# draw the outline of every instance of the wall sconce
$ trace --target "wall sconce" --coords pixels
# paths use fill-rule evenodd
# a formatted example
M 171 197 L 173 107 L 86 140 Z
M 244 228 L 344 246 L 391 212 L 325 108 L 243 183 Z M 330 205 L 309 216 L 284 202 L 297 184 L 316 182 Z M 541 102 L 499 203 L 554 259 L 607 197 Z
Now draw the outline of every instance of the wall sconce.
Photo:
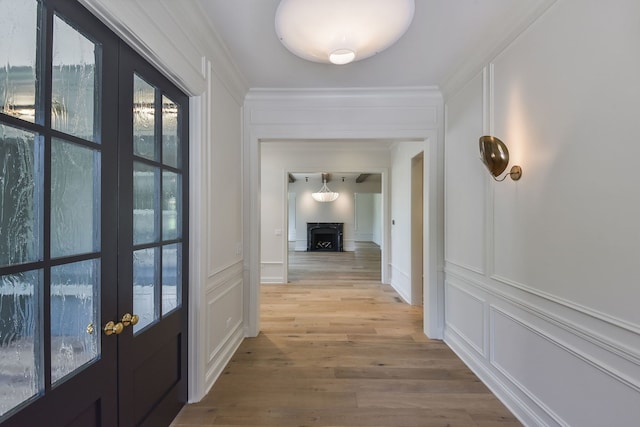
M 495 180 L 501 182 L 509 176 L 515 181 L 519 180 L 522 175 L 522 167 L 515 165 L 511 168 L 510 172 L 501 179 L 497 179 L 498 176 L 504 172 L 509 162 L 509 153 L 507 147 L 501 140 L 496 137 L 490 136 L 483 136 L 479 138 L 480 158 L 494 179 Z

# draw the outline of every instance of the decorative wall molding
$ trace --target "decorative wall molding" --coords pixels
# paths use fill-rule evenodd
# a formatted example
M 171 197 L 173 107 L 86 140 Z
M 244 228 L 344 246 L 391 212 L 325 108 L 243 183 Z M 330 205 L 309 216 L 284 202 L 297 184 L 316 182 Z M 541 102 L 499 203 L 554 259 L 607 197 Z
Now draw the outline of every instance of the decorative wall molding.
M 512 336 L 520 338 L 531 346 L 531 351 L 537 351 L 556 362 L 548 361 L 544 364 L 550 369 L 563 369 L 556 366 L 570 366 L 576 370 L 571 378 L 580 378 L 596 387 L 616 393 L 627 402 L 635 396 L 640 396 L 640 345 L 636 348 L 611 337 L 628 338 L 631 343 L 638 341 L 636 333 L 574 310 L 570 306 L 553 302 L 515 287 L 480 276 L 456 265 L 447 264 L 445 287 L 448 304 L 459 304 L 451 291 L 462 292 L 486 303 L 488 307 L 481 316 L 471 310 L 465 311 L 472 318 L 467 321 L 485 324 L 488 348 L 484 355 L 467 335 L 464 326 L 456 321 L 455 315 L 446 317 L 445 341 L 527 426 L 526 419 L 536 420 L 530 425 L 568 425 L 573 423 L 560 416 L 538 392 L 530 389 L 520 376 L 526 373 L 526 367 L 514 368 L 520 364 L 511 360 L 513 366 L 503 366 L 502 361 L 514 357 L 503 353 L 503 349 L 514 347 L 509 352 L 524 348 L 522 343 L 504 342 L 512 338 L 506 334 L 505 326 L 510 324 L 519 327 L 524 332 L 512 331 Z M 602 401 L 603 407 L 612 408 L 621 405 L 611 396 L 609 401 Z M 496 330 L 496 316 L 501 316 L 501 330 Z M 534 342 L 526 338 L 525 331 L 538 339 Z M 501 347 L 496 347 L 496 339 L 504 340 Z M 633 412 L 625 411 L 624 418 Z M 544 341 L 551 347 L 544 347 Z
M 529 286 L 494 274 L 491 279 L 514 288 L 516 288 L 535 296 L 565 307 L 585 315 L 604 322 L 621 329 L 640 335 L 640 326 L 611 316 L 553 295 L 549 293 L 537 290 Z
M 405 129 L 423 129 L 425 123 L 435 124 L 439 115 L 436 107 L 392 107 L 394 114 L 389 114 L 390 107 L 370 106 L 354 106 L 337 108 L 333 110 L 327 110 L 323 108 L 302 108 L 291 111 L 287 109 L 257 108 L 251 111 L 250 120 L 252 124 L 284 125 L 291 126 L 318 124 L 322 123 L 322 118 L 316 115 L 319 109 L 323 110 L 323 118 L 333 121 L 339 121 L 340 117 L 346 116 L 350 118 L 348 127 L 384 128 L 390 125 L 397 126 L 401 125 Z M 373 125 L 370 118 L 371 114 L 379 118 Z
M 523 6 L 528 8 L 521 19 L 515 19 L 505 22 L 505 29 L 499 38 L 492 40 L 487 40 L 480 49 L 475 50 L 473 55 L 469 56 L 461 66 L 455 68 L 451 74 L 445 78 L 444 82 L 440 87 L 446 98 L 452 96 L 490 61 L 507 47 L 521 34 L 528 28 L 554 4 L 558 0 L 544 0 L 538 4 L 534 2 Z
M 486 300 L 472 292 L 458 285 L 445 281 L 445 301 L 446 305 L 445 309 L 448 314 L 445 322 L 447 328 L 454 332 L 471 348 L 477 352 L 479 356 L 485 358 L 488 356 L 486 343 L 488 334 L 487 327 L 487 322 L 484 321 L 486 317 L 485 311 Z M 466 296 L 468 300 L 477 304 L 481 313 L 480 317 L 483 321 L 479 323 L 477 318 L 472 319 L 472 322 L 480 325 L 481 331 L 480 343 L 475 342 L 463 329 L 450 320 L 455 309 L 458 305 L 462 305 L 463 302 L 456 299 L 451 292 L 451 288 L 457 291 L 462 295 Z M 467 306 L 461 307 L 466 314 L 472 313 Z
M 444 340 L 454 352 L 481 380 L 516 417 L 526 426 L 547 426 L 550 424 L 544 420 L 542 415 L 534 411 L 527 405 L 522 397 L 512 391 L 502 379 L 487 366 L 483 359 L 480 359 L 464 345 L 464 341 L 448 328 L 445 331 Z
M 227 296 L 238 288 L 241 289 L 242 282 L 239 280 L 233 283 L 228 284 L 226 288 L 220 292 L 212 291 L 207 293 L 207 324 L 211 326 L 214 322 L 210 315 L 217 315 L 215 306 L 219 301 Z M 221 348 L 225 346 L 230 336 L 234 334 L 241 326 L 241 315 L 233 325 L 227 323 L 226 328 L 230 330 L 219 343 L 212 343 L 213 345 L 208 350 L 208 358 L 207 362 L 210 363 L 215 360 Z
M 578 349 L 574 346 L 546 331 L 528 322 L 514 314 L 508 311 L 495 306 L 491 306 L 490 311 L 490 336 L 495 337 L 494 328 L 495 314 L 499 314 L 516 324 L 552 344 L 566 353 L 600 371 L 615 380 L 630 388 L 634 391 L 640 393 L 640 383 L 636 383 L 627 376 L 619 373 L 616 369 L 611 367 L 605 362 L 595 359 L 593 356 Z M 533 398 L 536 397 L 514 378 L 508 370 L 500 366 L 499 362 L 495 360 L 495 351 L 491 350 L 491 354 L 490 363 L 499 370 L 515 384 Z
M 411 304 L 411 281 L 410 276 L 406 273 L 400 270 L 392 264 L 390 264 L 391 278 L 391 285 L 394 289 L 401 297 L 406 303 Z
M 573 335 L 591 343 L 605 351 L 616 355 L 640 367 L 640 339 L 634 329 L 627 328 L 591 315 L 591 313 L 574 308 L 572 304 L 566 304 L 563 300 L 546 296 L 527 287 L 514 286 L 510 281 L 499 281 L 495 284 L 483 278 L 475 278 L 467 274 L 462 270 L 455 270 L 455 265 L 447 264 L 446 269 L 447 277 L 462 281 L 467 284 L 482 290 L 499 299 L 528 312 L 542 320 L 563 329 Z M 613 334 L 606 335 L 591 328 L 586 327 L 574 321 L 567 319 L 570 316 L 554 313 L 547 308 L 540 305 L 547 301 L 557 306 L 556 310 L 573 312 L 587 317 L 603 326 L 613 327 L 620 330 L 619 332 L 635 334 L 639 346 L 634 348 L 623 342 L 610 338 Z M 512 290 L 518 290 L 545 301 L 526 300 L 521 296 L 516 295 Z M 506 289 L 500 289 L 497 284 L 507 285 Z
M 172 15 L 163 4 L 156 4 L 153 9 L 146 8 L 140 3 L 128 1 L 114 1 L 104 2 L 96 0 L 80 0 L 80 3 L 103 22 L 122 39 L 155 67 L 161 71 L 175 84 L 190 95 L 200 95 L 205 89 L 205 79 L 201 69 L 199 60 L 202 55 L 198 54 L 196 63 L 186 54 L 193 53 L 193 45 L 189 42 L 181 24 L 176 19 L 176 15 Z M 169 33 L 159 24 L 168 19 L 172 20 L 169 27 L 176 30 Z
M 441 93 L 438 87 L 432 86 L 424 86 L 422 87 L 396 87 L 356 88 L 310 88 L 288 89 L 269 89 L 253 88 L 247 95 L 247 101 L 257 104 L 264 103 L 286 105 L 313 100 L 320 102 L 324 101 L 333 104 L 338 100 L 341 105 L 365 104 L 371 105 L 371 101 L 378 103 L 383 99 L 386 106 L 395 104 L 401 106 L 429 104 L 428 99 L 441 99 Z
M 244 226 L 245 272 L 247 299 L 247 333 L 251 337 L 260 331 L 259 304 L 261 213 L 260 196 L 261 144 L 265 142 L 294 140 L 307 141 L 311 139 L 325 141 L 334 140 L 422 141 L 431 155 L 424 158 L 431 162 L 425 169 L 425 184 L 429 187 L 428 213 L 429 223 L 424 226 L 432 237 L 429 248 L 425 253 L 425 304 L 428 309 L 424 328 L 432 338 L 442 337 L 444 303 L 434 296 L 443 294 L 442 276 L 438 276 L 437 269 L 442 262 L 444 246 L 444 235 L 438 231 L 443 227 L 442 203 L 443 171 L 442 97 L 437 88 L 413 88 L 369 89 L 295 90 L 251 90 L 245 98 L 244 111 L 243 155 L 245 175 L 244 184 Z M 382 253 L 383 281 L 389 276 L 390 234 L 390 200 L 383 198 L 382 216 L 383 220 Z M 423 112 L 435 107 L 436 117 L 411 114 L 415 122 L 408 123 L 404 114 L 408 107 Z M 389 191 L 390 184 L 383 174 L 383 191 Z M 362 108 L 375 112 L 364 117 Z M 356 116 L 355 122 L 351 114 L 338 114 L 346 110 Z M 289 117 L 295 117 L 295 123 L 290 123 Z M 300 116 L 302 110 L 308 117 Z
M 445 260 L 445 264 L 449 266 L 453 266 L 459 269 L 465 270 L 471 273 L 473 273 L 478 274 L 482 276 L 485 274 L 484 270 L 480 267 L 476 267 L 452 260 L 449 258 Z
M 208 278 L 207 285 L 205 289 L 205 293 L 208 293 L 220 286 L 227 284 L 230 280 L 237 280 L 238 278 L 242 278 L 243 265 L 242 261 L 238 261 L 230 265 L 219 269 L 213 272 L 208 272 Z
M 240 328 L 235 329 L 225 342 L 224 346 L 220 347 L 216 353 L 217 357 L 209 366 L 206 372 L 205 376 L 203 394 L 195 401 L 198 401 L 204 397 L 210 390 L 216 381 L 223 372 L 224 369 L 234 354 L 241 344 L 245 337 L 244 330 L 241 326 Z
M 261 268 L 260 283 L 265 284 L 280 284 L 285 283 L 284 277 L 285 275 L 284 267 L 284 263 L 279 261 L 275 262 L 270 262 L 262 261 L 261 264 Z

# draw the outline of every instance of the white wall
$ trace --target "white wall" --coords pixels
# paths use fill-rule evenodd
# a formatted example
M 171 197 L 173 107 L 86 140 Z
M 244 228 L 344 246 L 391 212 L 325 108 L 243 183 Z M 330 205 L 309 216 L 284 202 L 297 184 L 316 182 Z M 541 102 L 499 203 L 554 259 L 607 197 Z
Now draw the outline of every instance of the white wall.
M 447 96 L 446 157 L 446 341 L 512 409 L 526 425 L 566 425 L 577 426 L 636 425 L 640 417 L 640 297 L 637 266 L 640 255 L 640 199 L 634 165 L 640 154 L 636 127 L 640 111 L 640 51 L 636 42 L 640 40 L 639 1 L 558 0 L 528 29 L 494 57 L 471 80 Z M 508 145 L 513 163 L 524 167 L 521 181 L 492 182 L 478 159 L 478 136 L 492 133 Z
M 357 188 L 358 192 L 354 193 L 354 239 L 357 243 L 358 241 L 367 242 L 373 242 L 379 245 L 379 241 L 373 240 L 380 236 L 382 227 L 381 219 L 378 215 L 380 208 L 377 204 L 380 200 L 381 193 L 377 192 L 366 193 Z
M 345 250 L 354 250 L 354 191 L 380 191 L 381 183 L 366 182 L 357 185 L 352 178 L 342 183 L 339 171 L 360 172 L 382 172 L 388 169 L 389 161 L 389 142 L 365 143 L 350 142 L 347 146 L 341 142 L 303 143 L 299 141 L 279 142 L 263 142 L 261 151 L 261 283 L 286 283 L 287 255 L 286 234 L 279 232 L 288 228 L 286 196 L 290 193 L 295 194 L 296 212 L 296 250 L 306 250 L 306 222 L 344 222 L 344 242 Z M 330 203 L 319 203 L 312 199 L 311 193 L 320 189 L 322 182 L 317 178 L 313 178 L 306 182 L 302 180 L 289 184 L 287 178 L 288 172 L 303 172 L 303 171 L 332 173 L 333 179 L 328 184 L 329 188 L 340 193 L 339 199 Z
M 242 105 L 246 87 L 196 2 L 179 3 L 168 0 L 157 0 L 151 9 L 142 2 L 81 0 L 83 4 L 190 96 L 190 228 L 189 311 L 190 315 L 189 336 L 189 399 L 195 402 L 204 396 L 224 367 L 244 336 L 243 280 L 242 165 L 241 157 Z

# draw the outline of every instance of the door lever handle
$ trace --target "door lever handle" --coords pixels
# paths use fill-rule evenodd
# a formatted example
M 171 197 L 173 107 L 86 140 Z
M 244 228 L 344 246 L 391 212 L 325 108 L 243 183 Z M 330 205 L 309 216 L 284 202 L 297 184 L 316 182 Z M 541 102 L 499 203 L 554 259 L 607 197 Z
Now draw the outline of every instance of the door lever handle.
M 139 320 L 139 316 L 135 314 L 125 313 L 122 317 L 121 321 L 124 326 L 135 325 L 137 324 Z
M 113 321 L 109 321 L 104 327 L 103 330 L 105 334 L 105 335 L 109 336 L 113 334 L 119 335 L 123 330 L 124 326 L 122 322 L 114 323 Z

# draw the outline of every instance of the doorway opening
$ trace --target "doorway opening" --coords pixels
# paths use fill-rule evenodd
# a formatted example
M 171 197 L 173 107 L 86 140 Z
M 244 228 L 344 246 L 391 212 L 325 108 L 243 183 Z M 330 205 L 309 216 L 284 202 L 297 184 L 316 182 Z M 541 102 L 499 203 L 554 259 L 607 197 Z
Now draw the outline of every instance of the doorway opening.
M 424 246 L 424 184 L 424 153 L 422 152 L 411 159 L 411 305 L 423 305 L 424 271 L 423 272 L 424 256 L 423 250 Z
M 332 272 L 324 277 L 328 281 L 332 277 L 339 277 L 351 280 L 363 280 L 383 281 L 382 252 L 383 225 L 382 220 L 382 173 L 339 172 L 328 174 L 287 172 L 287 206 L 283 211 L 286 215 L 285 223 L 287 231 L 283 270 L 282 283 L 290 283 L 307 279 L 317 280 L 321 278 L 321 271 Z M 322 175 L 331 179 L 330 184 L 331 190 L 339 193 L 338 199 L 333 202 L 317 202 L 311 195 L 321 184 Z

